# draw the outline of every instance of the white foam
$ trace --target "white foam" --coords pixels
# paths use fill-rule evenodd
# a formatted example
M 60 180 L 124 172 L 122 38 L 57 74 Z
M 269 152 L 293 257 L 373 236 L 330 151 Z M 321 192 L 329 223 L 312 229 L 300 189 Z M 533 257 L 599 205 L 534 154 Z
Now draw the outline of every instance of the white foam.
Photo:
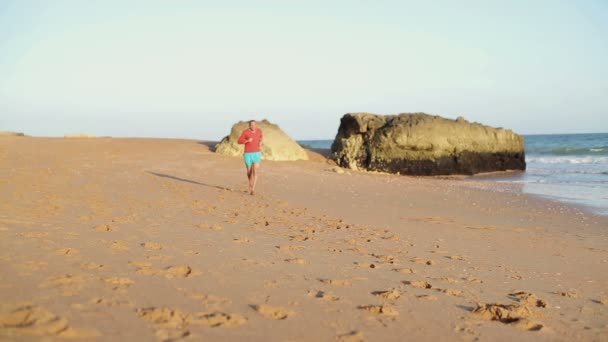
M 608 156 L 530 156 L 526 157 L 526 163 L 558 164 L 595 164 L 593 165 L 602 164 L 608 164 Z

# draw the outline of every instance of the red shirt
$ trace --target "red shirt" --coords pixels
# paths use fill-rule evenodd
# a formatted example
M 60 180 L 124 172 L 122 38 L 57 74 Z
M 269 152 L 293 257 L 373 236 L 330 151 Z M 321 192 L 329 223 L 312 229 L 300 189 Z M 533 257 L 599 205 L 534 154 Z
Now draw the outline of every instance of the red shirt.
M 261 143 L 263 136 L 262 131 L 258 128 L 255 129 L 255 131 L 251 131 L 248 127 L 248 129 L 244 130 L 240 136 L 238 140 L 238 144 L 245 144 L 245 148 L 244 152 L 246 153 L 257 152 L 261 152 Z M 254 139 L 249 143 L 244 142 L 250 138 Z

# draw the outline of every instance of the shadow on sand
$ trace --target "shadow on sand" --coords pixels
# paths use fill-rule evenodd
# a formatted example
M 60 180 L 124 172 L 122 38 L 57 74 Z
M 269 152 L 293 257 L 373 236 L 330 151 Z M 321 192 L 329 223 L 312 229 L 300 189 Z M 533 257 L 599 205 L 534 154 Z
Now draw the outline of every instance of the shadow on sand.
M 148 171 L 146 171 L 147 173 L 160 177 L 167 178 L 175 180 L 189 183 L 204 186 L 218 189 L 226 191 L 234 192 L 234 190 L 232 189 L 220 186 L 207 184 L 195 181 L 177 177 L 175 176 L 160 173 Z
M 219 142 L 215 141 L 198 141 L 197 143 L 201 145 L 203 145 L 207 147 L 211 152 L 215 152 L 216 146 Z
M 331 149 L 317 148 L 310 148 L 306 147 L 306 149 L 319 154 L 328 159 L 331 159 L 332 155 Z

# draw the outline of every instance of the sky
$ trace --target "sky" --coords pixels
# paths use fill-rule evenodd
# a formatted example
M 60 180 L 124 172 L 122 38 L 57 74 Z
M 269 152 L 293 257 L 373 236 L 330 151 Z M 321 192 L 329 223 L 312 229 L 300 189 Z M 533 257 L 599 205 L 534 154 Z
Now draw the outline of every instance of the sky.
M 236 121 L 268 118 L 296 139 L 334 139 L 342 115 L 351 112 L 393 113 L 424 112 L 451 118 L 461 117 L 492 126 L 508 128 L 522 134 L 608 132 L 608 2 L 604 0 L 466 1 L 313 0 L 239 1 L 158 1 L 0 0 L 0 130 L 18 131 L 37 136 L 61 136 L 71 133 L 87 133 L 105 136 L 167 137 L 220 140 Z

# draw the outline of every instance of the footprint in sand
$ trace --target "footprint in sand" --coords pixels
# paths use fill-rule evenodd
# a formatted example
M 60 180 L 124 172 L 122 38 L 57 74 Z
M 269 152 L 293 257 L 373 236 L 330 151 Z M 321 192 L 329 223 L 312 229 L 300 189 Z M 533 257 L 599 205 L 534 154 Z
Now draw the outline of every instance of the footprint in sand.
M 432 260 L 428 259 L 429 260 L 418 257 L 414 257 L 409 261 L 419 264 L 429 265 L 428 266 L 436 264 L 436 262 Z
M 395 316 L 399 315 L 398 311 L 392 307 L 387 305 L 366 305 L 364 306 L 359 306 L 358 309 L 365 310 L 371 313 L 389 316 Z
M 579 294 L 573 291 L 558 291 L 553 293 L 563 297 L 570 298 L 579 298 Z
M 398 262 L 398 260 L 395 256 L 389 255 L 379 255 L 372 253 L 371 256 L 377 259 L 378 262 L 382 264 L 394 264 Z
M 437 301 L 438 299 L 437 297 L 432 295 L 428 295 L 424 294 L 425 295 L 417 295 L 416 297 L 419 299 L 421 299 L 429 301 Z
M 71 256 L 75 256 L 79 254 L 79 250 L 71 248 L 63 248 L 56 251 L 57 256 L 58 255 Z
M 133 303 L 127 300 L 114 299 L 98 298 L 94 298 L 89 301 L 91 303 L 89 304 L 108 306 L 108 307 L 119 306 L 125 306 L 132 307 Z
M 414 269 L 410 268 L 396 268 L 392 270 L 399 273 L 408 274 L 414 274 L 417 272 Z
M 193 271 L 191 267 L 187 266 L 179 265 L 181 266 L 170 266 L 166 268 L 165 269 L 165 277 L 170 278 L 184 278 L 188 277 L 192 275 Z
M 128 287 L 134 283 L 131 279 L 124 277 L 111 277 L 102 279 L 105 282 L 109 284 L 120 286 L 124 286 Z
M 205 223 L 201 223 L 196 226 L 196 228 L 206 230 L 220 231 L 224 229 L 223 226 L 222 226 L 218 224 Z
M 299 258 L 293 258 L 289 259 L 285 259 L 284 261 L 289 263 L 301 265 L 305 265 L 309 264 L 309 262 L 303 259 Z
M 250 239 L 245 237 L 240 237 L 242 238 L 235 238 L 234 237 L 233 242 L 237 243 L 242 244 L 250 243 L 251 241 Z
M 184 325 L 187 315 L 181 311 L 176 309 L 164 308 L 148 307 L 150 308 L 144 308 L 136 309 L 137 316 L 141 318 L 156 324 L 169 324 L 177 327 Z
M 147 262 L 139 262 L 135 261 L 137 262 L 129 262 L 128 264 L 136 269 L 136 273 L 146 275 L 154 275 L 161 272 L 162 271 L 153 268 L 151 263 Z
M 105 267 L 103 266 L 105 265 L 95 263 L 93 262 L 84 262 L 80 264 L 81 268 L 85 269 L 86 270 L 99 270 Z
M 368 269 L 374 269 L 378 268 L 378 266 L 372 263 L 364 263 L 357 262 L 353 263 L 359 268 Z
M 235 218 L 230 218 L 223 221 L 223 222 L 227 224 L 235 225 L 239 223 L 239 221 Z
M 221 312 L 203 313 L 188 313 L 175 309 L 150 307 L 136 310 L 137 316 L 155 324 L 159 331 L 165 333 L 169 332 L 176 335 L 182 335 L 186 332 L 185 328 L 189 325 L 195 325 L 213 327 L 221 327 L 219 326 L 231 327 L 238 326 L 247 323 L 247 318 L 238 314 L 229 314 Z
M 146 262 L 129 262 L 129 265 L 136 268 L 136 273 L 144 275 L 163 275 L 169 279 L 174 278 L 185 278 L 196 275 L 200 275 L 201 273 L 193 270 L 190 266 L 181 265 L 171 266 L 161 269 L 154 268 L 150 263 Z
M 344 279 L 317 279 L 321 282 L 325 284 L 329 284 L 330 285 L 343 287 L 352 285 L 352 282 L 348 280 Z
M 372 295 L 385 299 L 397 299 L 401 297 L 401 293 L 398 290 L 394 289 L 390 289 L 392 290 L 382 291 L 375 291 L 371 293 Z
M 280 287 L 280 282 L 279 282 L 276 280 L 271 280 L 264 282 L 264 288 L 276 288 Z
M 118 241 L 114 241 L 110 244 L 110 248 L 113 250 L 118 251 L 125 251 L 129 250 L 128 244 L 124 241 L 120 241 L 120 240 Z
M 110 224 L 102 224 L 95 226 L 94 229 L 99 232 L 108 232 L 117 231 L 118 229 L 118 227 L 109 225 Z
M 608 297 L 604 298 L 596 299 L 591 300 L 595 303 L 604 305 L 608 305 Z
M 223 306 L 231 304 L 231 300 L 227 298 L 206 294 L 202 293 L 192 292 L 186 289 L 182 288 L 177 288 L 177 291 L 190 298 L 201 302 L 202 305 L 209 306 Z
M 345 334 L 339 335 L 336 338 L 337 342 L 362 342 L 364 341 L 363 334 L 360 332 L 356 331 L 352 331 Z
M 190 331 L 186 330 L 176 329 L 160 329 L 156 330 L 155 335 L 159 340 L 164 342 L 169 341 L 175 341 L 187 338 L 191 335 Z
M 289 238 L 290 241 L 297 241 L 301 242 L 311 240 L 315 240 L 315 238 L 299 234 L 295 234 L 297 235 L 290 235 Z
M 120 224 L 127 223 L 131 223 L 135 221 L 136 220 L 136 216 L 126 216 L 124 217 L 116 217 L 111 220 L 112 223 L 116 223 Z
M 186 320 L 187 315 L 178 310 L 176 310 L 165 308 L 145 308 L 136 310 L 138 317 L 151 322 L 156 326 L 155 336 L 162 341 L 173 341 L 188 337 L 191 333 L 184 327 L 187 325 Z
M 450 252 L 443 250 L 442 250 L 431 250 L 430 253 L 437 254 L 446 254 Z
M 461 279 L 463 280 L 472 283 L 480 284 L 484 282 L 480 279 L 476 277 L 465 277 Z
M 512 299 L 517 301 L 528 305 L 532 305 L 536 307 L 540 307 L 544 308 L 548 305 L 547 304 L 546 302 L 540 299 L 533 294 L 521 291 L 509 294 L 508 296 Z
M 457 283 L 458 281 L 457 279 L 450 277 L 442 277 L 440 278 L 433 278 L 435 279 L 443 282 L 452 283 Z
M 82 275 L 72 275 L 68 274 L 66 275 L 54 276 L 47 279 L 38 286 L 41 287 L 51 287 L 55 286 L 66 287 L 80 287 L 90 279 L 90 277 Z
M 332 293 L 318 290 L 320 291 L 314 290 L 316 291 L 310 291 L 309 290 L 308 295 L 317 299 L 321 299 L 327 301 L 336 301 L 340 300 L 340 298 Z
M 431 289 L 432 287 L 433 286 L 429 283 L 425 281 L 404 281 L 404 284 L 409 285 L 413 287 L 427 289 Z
M 151 260 L 157 260 L 166 261 L 171 259 L 175 257 L 174 256 L 162 255 L 158 254 L 160 255 L 150 255 L 146 256 L 146 259 Z
M 446 289 L 436 288 L 435 290 L 446 294 L 452 296 L 458 297 L 462 297 L 464 293 L 463 291 L 456 289 Z
M 297 251 L 305 249 L 305 246 L 287 245 L 283 245 L 285 246 L 274 246 L 281 252 L 286 252 Z
M 26 304 L 22 305 L 0 305 L 0 336 L 4 336 L 12 338 L 29 336 L 44 337 L 55 337 L 73 339 L 82 339 L 98 337 L 100 335 L 97 331 L 90 329 L 76 329 L 71 327 L 66 319 L 62 318 L 43 308 L 32 304 Z
M 227 327 L 238 326 L 246 323 L 248 321 L 245 317 L 238 314 L 228 314 L 221 312 L 215 312 L 211 313 L 198 313 L 191 316 L 188 320 L 189 324 L 206 326 L 213 327 L 225 326 Z
M 139 244 L 143 247 L 150 250 L 159 250 L 163 249 L 163 247 L 160 243 L 152 242 L 146 242 Z
M 476 308 L 472 310 L 473 313 L 485 320 L 495 321 L 514 326 L 520 329 L 526 330 L 537 331 L 543 329 L 543 324 L 530 320 L 539 315 L 527 305 L 520 305 L 514 304 L 510 305 L 491 303 L 493 304 L 478 304 Z
M 251 305 L 251 308 L 263 316 L 267 318 L 278 320 L 282 320 L 286 319 L 294 314 L 294 312 L 285 308 L 281 307 L 277 307 L 265 305 Z

